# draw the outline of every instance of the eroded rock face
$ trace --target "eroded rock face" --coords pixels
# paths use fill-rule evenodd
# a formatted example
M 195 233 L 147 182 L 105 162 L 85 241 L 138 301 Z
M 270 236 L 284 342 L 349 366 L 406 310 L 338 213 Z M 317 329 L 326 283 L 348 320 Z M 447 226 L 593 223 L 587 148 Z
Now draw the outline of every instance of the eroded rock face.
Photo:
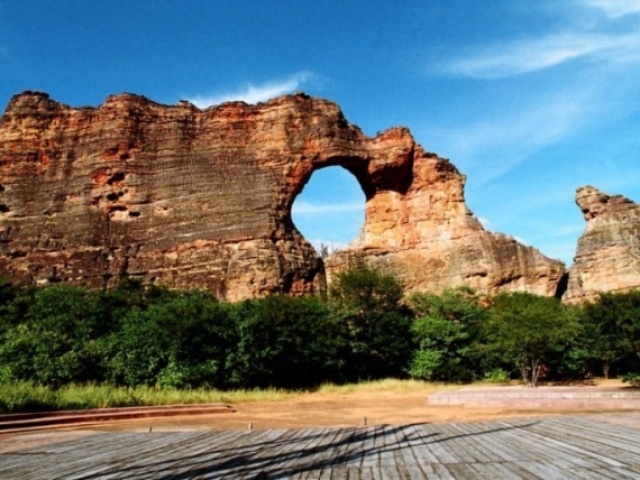
M 335 104 L 301 94 L 287 96 L 254 106 L 236 102 L 201 110 L 184 101 L 175 106 L 160 105 L 140 96 L 125 94 L 110 97 L 98 108 L 69 108 L 40 93 L 26 92 L 11 99 L 0 125 L 0 272 L 11 279 L 39 283 L 66 282 L 94 287 L 114 285 L 121 275 L 129 275 L 179 288 L 204 287 L 231 301 L 278 292 L 304 294 L 322 291 L 325 281 L 324 268 L 310 244 L 296 231 L 291 218 L 291 206 L 315 169 L 340 164 L 355 175 L 367 197 L 366 220 L 361 238 L 349 249 L 328 261 L 332 273 L 356 257 L 394 269 L 412 289 L 435 289 L 466 284 L 483 291 L 524 290 L 551 295 L 565 267 L 506 236 L 487 232 L 466 208 L 463 195 L 464 177 L 446 160 L 424 152 L 405 128 L 394 128 L 370 139 L 348 122 Z
M 576 202 L 583 213 L 587 224 L 584 232 L 578 242 L 574 263 L 570 270 L 568 288 L 563 300 L 570 303 L 593 300 L 599 292 L 620 292 L 635 288 L 640 288 L 640 206 L 620 195 L 610 196 L 590 186 L 577 189 Z
M 555 295 L 564 271 L 564 263 L 546 258 L 536 249 L 522 245 L 511 237 L 486 231 L 466 206 L 464 198 L 465 177 L 448 161 L 430 153 L 425 153 L 420 146 L 416 146 L 413 153 L 414 161 L 410 179 L 397 188 L 380 191 L 366 201 L 365 224 L 359 238 L 346 250 L 327 258 L 327 272 L 329 277 L 363 259 L 369 264 L 395 272 L 410 291 L 439 291 L 448 288 L 465 285 L 485 293 L 493 294 L 508 291 L 523 291 L 550 296 Z

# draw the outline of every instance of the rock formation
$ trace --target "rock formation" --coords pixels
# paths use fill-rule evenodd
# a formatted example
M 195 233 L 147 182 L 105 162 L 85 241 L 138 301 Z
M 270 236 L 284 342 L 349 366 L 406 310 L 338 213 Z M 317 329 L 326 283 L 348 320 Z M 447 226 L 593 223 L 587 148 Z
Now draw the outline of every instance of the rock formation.
M 110 97 L 98 108 L 69 108 L 41 93 L 27 92 L 12 98 L 0 122 L 0 275 L 41 284 L 65 282 L 96 287 L 114 285 L 123 274 L 174 287 L 205 287 L 229 301 L 277 292 L 300 294 L 322 291 L 325 279 L 323 264 L 307 241 L 296 231 L 291 218 L 292 203 L 316 169 L 339 164 L 356 176 L 367 198 L 364 231 L 354 246 L 328 261 L 332 273 L 356 258 L 395 269 L 412 289 L 434 289 L 467 284 L 482 291 L 523 290 L 552 295 L 565 267 L 506 236 L 487 232 L 467 209 L 463 196 L 464 178 L 449 161 L 423 151 L 405 128 L 393 128 L 371 139 L 347 122 L 336 104 L 301 94 L 286 96 L 253 106 L 238 101 L 200 110 L 186 101 L 169 107 L 129 93 Z
M 456 286 L 469 286 L 481 292 L 492 294 L 507 291 L 523 291 L 550 296 L 555 295 L 564 273 L 564 263 L 548 259 L 537 250 L 523 245 L 511 237 L 486 231 L 466 206 L 464 198 L 465 177 L 448 161 L 433 154 L 423 152 L 422 148 L 416 144 L 413 153 L 414 160 L 411 171 L 404 182 L 378 191 L 366 201 L 365 222 L 360 236 L 348 248 L 329 257 L 326 264 L 328 277 L 360 261 L 394 272 L 411 291 L 437 291 Z
M 578 189 L 576 195 L 576 202 L 583 213 L 587 224 L 584 232 L 578 242 L 574 263 L 569 272 L 568 290 L 562 299 L 570 304 L 594 299 L 598 292 L 618 292 L 640 287 L 640 206 L 622 196 L 610 196 L 589 185 Z

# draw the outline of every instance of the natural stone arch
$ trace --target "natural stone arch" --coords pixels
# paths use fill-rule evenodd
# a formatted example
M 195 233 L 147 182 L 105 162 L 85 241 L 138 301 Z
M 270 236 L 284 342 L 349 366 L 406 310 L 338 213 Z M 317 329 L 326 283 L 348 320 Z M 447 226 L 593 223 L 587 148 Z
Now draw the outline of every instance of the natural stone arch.
M 321 244 L 325 245 L 330 251 L 338 242 L 340 250 L 356 239 L 364 225 L 364 217 L 366 202 L 366 195 L 362 186 L 355 175 L 339 164 L 327 165 L 314 169 L 309 179 L 304 185 L 300 193 L 295 197 L 292 208 L 292 217 L 295 228 L 311 243 L 323 259 L 326 255 L 321 252 Z M 315 207 L 321 206 L 327 208 L 314 211 L 299 210 L 308 206 Z
M 370 138 L 346 120 L 337 104 L 298 93 L 255 105 L 232 102 L 201 110 L 185 101 L 172 106 L 158 104 L 138 95 L 114 95 L 98 108 L 72 108 L 49 99 L 47 94 L 27 92 L 12 98 L 0 122 L 0 160 L 3 166 L 0 193 L 0 272 L 12 280 L 36 283 L 64 282 L 95 287 L 113 286 L 123 274 L 180 288 L 209 288 L 223 299 L 237 300 L 276 293 L 309 294 L 325 289 L 325 271 L 314 250 L 293 227 L 291 209 L 294 199 L 317 168 L 340 164 L 358 179 L 366 197 L 364 234 L 346 255 L 357 255 L 369 263 L 390 265 L 401 273 L 408 289 L 436 290 L 466 284 L 485 292 L 520 290 L 552 295 L 565 267 L 506 236 L 486 232 L 464 203 L 464 178 L 449 161 L 424 151 L 413 139 L 407 128 L 393 128 Z M 326 265 L 334 271 L 343 265 L 338 257 Z

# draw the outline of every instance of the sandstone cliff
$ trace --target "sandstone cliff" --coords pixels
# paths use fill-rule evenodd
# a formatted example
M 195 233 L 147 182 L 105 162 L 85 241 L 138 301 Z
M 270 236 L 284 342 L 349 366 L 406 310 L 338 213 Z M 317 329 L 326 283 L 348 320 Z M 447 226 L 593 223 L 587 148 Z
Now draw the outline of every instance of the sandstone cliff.
M 140 96 L 125 94 L 110 97 L 98 108 L 69 108 L 41 93 L 27 92 L 12 98 L 0 122 L 0 273 L 12 279 L 38 283 L 67 282 L 95 287 L 113 285 L 122 274 L 177 287 L 206 287 L 229 301 L 277 292 L 300 294 L 322 291 L 325 279 L 324 268 L 310 244 L 296 231 L 291 218 L 292 203 L 316 169 L 340 164 L 356 176 L 366 196 L 366 219 L 362 236 L 351 248 L 328 261 L 332 273 L 356 257 L 395 269 L 412 289 L 434 289 L 465 284 L 486 292 L 517 289 L 552 295 L 565 267 L 506 236 L 486 232 L 465 206 L 463 194 L 464 178 L 449 161 L 423 151 L 405 128 L 394 128 L 370 139 L 348 122 L 335 104 L 301 94 L 281 97 L 255 106 L 236 102 L 200 110 L 185 101 L 175 106 L 160 105 Z
M 365 223 L 359 238 L 347 249 L 328 258 L 326 264 L 329 280 L 336 273 L 361 260 L 371 265 L 394 271 L 408 288 L 415 291 L 440 291 L 446 288 L 465 285 L 482 292 L 492 294 L 508 291 L 523 291 L 550 296 L 555 295 L 564 272 L 564 264 L 547 258 L 536 249 L 522 245 L 511 237 L 486 231 L 466 206 L 464 198 L 465 177 L 448 161 L 433 154 L 426 153 L 416 144 L 413 153 L 413 167 L 404 182 L 378 192 L 366 201 Z
M 587 224 L 584 232 L 578 242 L 574 263 L 570 270 L 568 288 L 563 300 L 572 303 L 594 299 L 598 292 L 610 292 L 623 291 L 640 287 L 640 206 L 621 196 L 609 196 L 590 186 L 577 189 L 576 202 L 583 213 Z

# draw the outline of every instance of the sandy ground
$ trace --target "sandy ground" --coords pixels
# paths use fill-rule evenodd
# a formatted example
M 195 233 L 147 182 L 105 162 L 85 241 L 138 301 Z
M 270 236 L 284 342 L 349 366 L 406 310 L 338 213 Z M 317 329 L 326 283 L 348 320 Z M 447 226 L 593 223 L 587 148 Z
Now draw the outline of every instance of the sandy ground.
M 456 389 L 460 386 L 425 385 L 417 387 L 415 385 L 409 388 L 393 387 L 357 388 L 351 391 L 325 389 L 318 392 L 303 393 L 278 401 L 245 402 L 232 405 L 236 413 L 139 419 L 104 423 L 54 427 L 10 433 L 0 433 L 0 453 L 17 450 L 49 443 L 54 443 L 100 432 L 117 431 L 147 432 L 199 430 L 345 427 L 383 425 L 392 425 L 493 420 L 505 418 L 527 418 L 562 414 L 595 413 L 614 410 L 589 410 L 567 407 L 560 409 L 539 408 L 533 409 L 511 408 L 470 408 L 462 406 L 450 406 L 428 405 L 428 396 L 439 391 Z M 615 380 L 598 382 L 589 386 L 619 387 L 624 385 Z
M 427 386 L 419 389 L 396 390 L 374 389 L 370 391 L 337 392 L 325 391 L 303 394 L 285 400 L 242 403 L 233 405 L 236 413 L 201 416 L 145 419 L 96 427 L 103 430 L 142 429 L 164 430 L 185 429 L 237 429 L 346 427 L 368 425 L 428 423 L 456 421 L 470 421 L 576 413 L 593 413 L 582 409 L 567 409 L 471 408 L 460 406 L 434 406 L 428 404 L 427 399 L 429 395 L 438 391 L 460 388 L 455 386 Z M 597 386 L 622 386 L 618 381 L 601 381 Z

